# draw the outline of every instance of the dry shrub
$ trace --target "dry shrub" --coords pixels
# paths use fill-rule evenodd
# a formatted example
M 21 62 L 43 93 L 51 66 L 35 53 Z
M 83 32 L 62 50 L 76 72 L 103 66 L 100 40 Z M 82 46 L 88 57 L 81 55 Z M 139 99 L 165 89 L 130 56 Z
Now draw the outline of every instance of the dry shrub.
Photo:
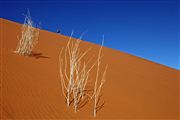
M 22 27 L 21 33 L 21 37 L 20 38 L 18 37 L 19 42 L 18 43 L 17 48 L 16 46 L 16 51 L 13 51 L 16 53 L 20 55 L 27 55 L 27 56 L 31 55 L 32 51 L 38 42 L 39 33 L 39 29 L 34 27 L 36 26 L 33 22 L 30 15 L 30 13 L 28 10 L 27 15 L 25 15 L 25 18 L 24 23 Z
M 102 57 L 102 49 L 103 43 L 102 44 L 99 51 L 97 59 L 95 59 L 89 66 L 89 61 L 86 60 L 88 59 L 83 59 L 90 49 L 85 50 L 87 51 L 82 51 L 79 46 L 81 41 L 80 39 L 81 39 L 84 34 L 84 33 L 81 35 L 79 39 L 73 40 L 72 41 L 73 30 L 65 48 L 62 48 L 60 53 L 59 56 L 60 78 L 62 87 L 62 91 L 64 96 L 66 99 L 66 103 L 68 107 L 69 107 L 73 100 L 73 106 L 76 113 L 79 107 L 79 103 L 84 100 L 86 96 L 87 96 L 94 101 L 93 112 L 93 116 L 96 117 L 97 109 L 97 103 L 100 93 L 101 89 L 105 82 L 105 78 L 107 67 L 107 65 L 105 69 L 102 76 L 99 75 L 101 59 Z M 97 66 L 97 70 L 96 75 L 93 93 L 91 94 L 86 93 L 86 90 L 87 82 L 90 78 L 90 71 Z M 103 42 L 104 42 L 104 36 L 103 38 Z M 99 84 L 97 83 L 100 82 Z

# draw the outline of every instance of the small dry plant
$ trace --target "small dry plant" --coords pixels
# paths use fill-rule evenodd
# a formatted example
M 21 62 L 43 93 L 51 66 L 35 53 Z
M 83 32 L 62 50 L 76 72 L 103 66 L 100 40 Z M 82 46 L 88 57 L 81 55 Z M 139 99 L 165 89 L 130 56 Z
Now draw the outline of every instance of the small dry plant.
M 74 111 L 77 112 L 79 107 L 79 103 L 87 96 L 91 99 L 94 99 L 94 104 L 93 109 L 94 113 L 94 117 L 96 117 L 97 110 L 96 112 L 97 107 L 97 103 L 100 92 L 102 87 L 105 82 L 105 77 L 107 66 L 102 76 L 99 86 L 98 85 L 98 80 L 100 80 L 99 72 L 100 70 L 100 60 L 102 57 L 102 45 L 101 48 L 100 48 L 97 60 L 91 64 L 89 65 L 91 59 L 87 61 L 85 60 L 87 59 L 83 59 L 88 52 L 89 52 L 90 48 L 84 51 L 81 50 L 79 46 L 81 41 L 80 39 L 81 39 L 84 34 L 84 33 L 81 35 L 79 39 L 72 40 L 73 30 L 65 48 L 62 48 L 60 53 L 59 56 L 60 77 L 62 88 L 61 86 L 63 94 L 66 100 L 67 107 L 69 107 L 71 103 L 73 103 Z M 97 70 L 95 83 L 94 88 L 94 92 L 90 95 L 86 93 L 86 89 L 87 83 L 90 77 L 90 72 L 97 64 Z
M 14 52 L 20 55 L 27 55 L 27 56 L 31 55 L 32 51 L 36 45 L 38 41 L 39 33 L 39 29 L 34 27 L 36 26 L 35 25 L 32 20 L 30 14 L 29 9 L 26 16 L 25 14 L 25 18 L 24 23 L 22 27 L 21 35 L 20 39 L 18 36 L 19 43 L 18 41 L 18 44 L 16 48 L 16 52 L 15 50 Z

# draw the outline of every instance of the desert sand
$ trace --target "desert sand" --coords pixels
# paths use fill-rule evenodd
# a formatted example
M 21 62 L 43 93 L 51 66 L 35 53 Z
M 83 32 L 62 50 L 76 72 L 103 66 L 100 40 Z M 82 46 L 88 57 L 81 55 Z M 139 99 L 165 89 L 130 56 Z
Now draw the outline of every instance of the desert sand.
M 12 52 L 15 50 L 18 41 L 17 36 L 21 34 L 21 24 L 0 18 L 1 54 L 0 62 L 1 70 L 1 102 L 0 106 L 1 110 L 1 118 L 4 119 L 84 119 L 116 119 L 120 120 L 127 119 L 178 119 L 179 113 L 178 94 L 179 96 L 179 71 L 175 69 L 147 60 L 135 56 L 119 51 L 104 47 L 103 48 L 103 60 L 102 65 L 108 64 L 107 76 L 107 80 L 102 90 L 101 94 L 102 96 L 100 100 L 105 103 L 103 108 L 98 111 L 96 118 L 93 118 L 93 106 L 92 102 L 89 102 L 75 113 L 72 107 L 68 108 L 66 107 L 65 100 L 62 94 L 59 74 L 58 57 L 61 48 L 67 44 L 69 37 L 43 30 L 40 30 L 39 42 L 34 51 L 35 55 L 30 57 L 20 56 Z M 88 42 L 82 41 L 81 45 L 81 49 L 84 50 L 88 47 L 92 48 L 86 57 L 88 59 L 99 50 L 100 45 L 93 44 Z M 88 83 L 93 85 L 93 79 Z

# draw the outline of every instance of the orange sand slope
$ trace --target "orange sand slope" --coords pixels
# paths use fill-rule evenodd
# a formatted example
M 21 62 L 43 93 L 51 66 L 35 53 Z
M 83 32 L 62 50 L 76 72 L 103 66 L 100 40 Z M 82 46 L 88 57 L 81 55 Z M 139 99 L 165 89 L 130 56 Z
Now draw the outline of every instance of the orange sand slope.
M 72 107 L 68 108 L 66 107 L 65 100 L 62 94 L 59 76 L 58 56 L 61 48 L 67 44 L 68 37 L 54 33 L 42 30 L 40 32 L 39 42 L 34 51 L 38 54 L 33 57 L 25 57 L 16 55 L 11 51 L 14 51 L 18 42 L 17 36 L 21 34 L 21 25 L 11 21 L 0 19 L 1 51 L 1 115 L 2 119 L 73 119 L 78 118 L 83 119 L 87 118 L 88 119 L 92 118 L 93 109 L 92 106 L 92 102 L 89 102 L 76 113 L 75 114 Z M 135 56 L 115 50 L 109 48 L 103 47 L 103 65 L 108 64 L 107 79 L 102 91 L 101 101 L 105 101 L 105 105 L 97 114 L 96 118 L 101 119 L 161 119 L 178 119 L 178 79 L 179 71 Z M 91 47 L 90 56 L 98 52 L 100 46 L 86 42 L 81 43 L 82 50 L 88 47 Z

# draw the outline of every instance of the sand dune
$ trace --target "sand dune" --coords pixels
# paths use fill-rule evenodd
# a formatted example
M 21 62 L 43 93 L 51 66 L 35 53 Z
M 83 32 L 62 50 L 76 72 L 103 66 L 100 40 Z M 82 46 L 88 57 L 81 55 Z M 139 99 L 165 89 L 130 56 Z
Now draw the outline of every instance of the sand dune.
M 68 37 L 54 33 L 42 30 L 40 32 L 39 42 L 34 51 L 37 55 L 30 57 L 25 57 L 16 55 L 11 51 L 14 51 L 18 42 L 17 37 L 21 31 L 21 25 L 17 23 L 3 19 L 0 19 L 1 51 L 1 107 L 1 115 L 2 119 L 73 119 L 77 118 L 82 119 L 93 119 L 92 102 L 89 102 L 76 113 L 74 113 L 73 108 L 67 108 L 61 90 L 61 86 L 59 76 L 58 55 L 61 48 L 67 44 Z M 103 52 L 104 56 L 102 65 L 108 64 L 109 68 L 107 72 L 107 80 L 102 91 L 101 101 L 105 101 L 105 105 L 97 114 L 97 119 L 172 119 L 178 119 L 179 114 L 178 107 L 179 109 L 178 99 L 179 91 L 178 87 L 179 81 L 179 71 L 129 54 L 108 48 L 104 47 Z M 87 42 L 82 42 L 81 49 L 83 50 L 87 48 L 87 46 L 92 47 L 89 57 L 87 54 L 86 58 L 88 59 L 91 55 L 96 54 L 100 46 Z

